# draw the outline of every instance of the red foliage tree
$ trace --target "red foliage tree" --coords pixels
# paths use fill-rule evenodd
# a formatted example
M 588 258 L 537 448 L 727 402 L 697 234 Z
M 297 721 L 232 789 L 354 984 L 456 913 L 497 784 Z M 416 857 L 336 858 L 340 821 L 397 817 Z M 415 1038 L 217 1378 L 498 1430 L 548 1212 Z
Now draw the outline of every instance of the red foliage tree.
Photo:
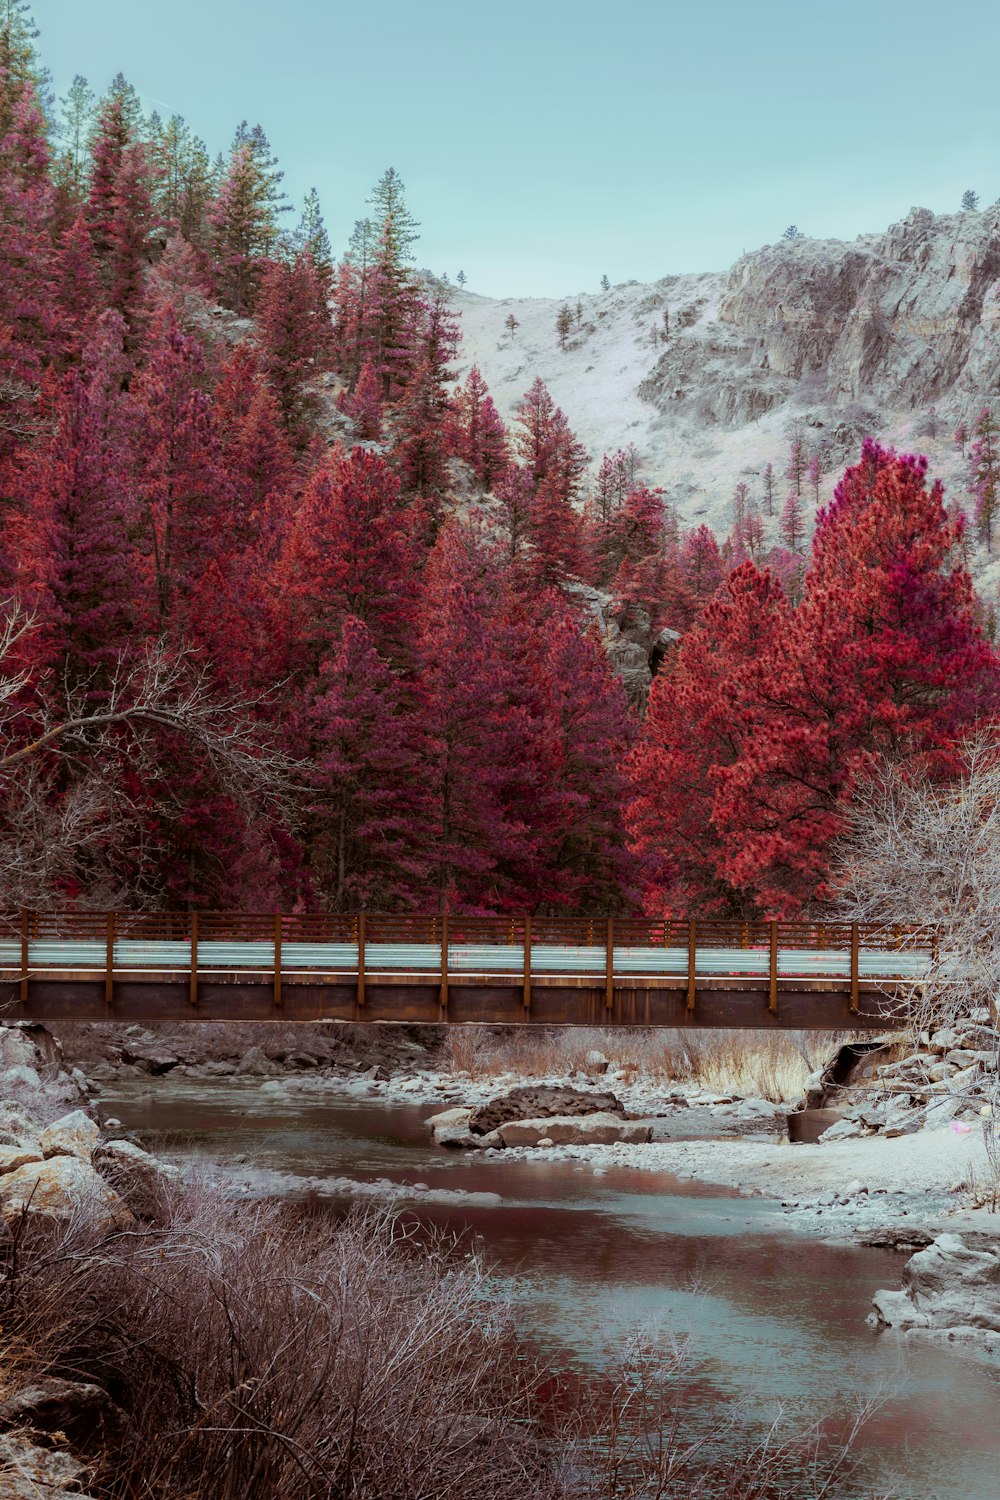
M 301 440 L 304 436 L 304 422 L 309 409 L 306 393 L 307 383 L 330 365 L 332 357 L 332 327 L 323 284 L 310 253 L 304 250 L 291 265 L 272 261 L 263 273 L 257 306 L 257 329 L 262 365 L 276 393 L 286 427 L 291 434 Z
M 313 796 L 309 806 L 311 863 L 323 907 L 334 910 L 391 909 L 421 905 L 428 876 L 421 790 L 423 771 L 417 727 L 404 685 L 390 666 L 379 657 L 365 623 L 349 615 L 342 623 L 338 648 L 323 662 L 307 713 L 310 772 Z
M 506 430 L 478 368 L 473 365 L 463 385 L 452 400 L 449 432 L 452 452 L 469 467 L 476 481 L 483 490 L 491 490 L 507 470 L 510 460 Z
M 288 648 L 299 668 L 315 668 L 348 614 L 365 623 L 379 653 L 394 663 L 405 657 L 412 626 L 414 585 L 419 573 L 419 549 L 415 537 L 418 516 L 402 499 L 398 479 L 381 456 L 357 447 L 348 453 L 336 448 L 311 475 L 291 524 L 275 576 L 275 587 L 282 604 Z

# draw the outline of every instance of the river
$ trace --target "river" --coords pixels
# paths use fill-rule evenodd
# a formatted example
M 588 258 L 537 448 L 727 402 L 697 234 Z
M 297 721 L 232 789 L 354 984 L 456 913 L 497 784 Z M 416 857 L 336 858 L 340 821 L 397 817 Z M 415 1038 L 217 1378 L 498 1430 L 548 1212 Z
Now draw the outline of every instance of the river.
M 270 1168 L 299 1175 L 378 1179 L 500 1194 L 501 1206 L 421 1206 L 422 1218 L 477 1234 L 515 1300 L 525 1333 L 560 1362 L 602 1368 L 628 1333 L 640 1325 L 667 1338 L 687 1338 L 698 1381 L 716 1399 L 741 1399 L 765 1421 L 780 1407 L 801 1420 L 849 1413 L 860 1398 L 882 1390 L 885 1402 L 860 1439 L 867 1471 L 903 1500 L 1000 1500 L 1000 1368 L 871 1332 L 864 1322 L 875 1289 L 898 1286 L 903 1257 L 891 1251 L 842 1247 L 787 1232 L 773 1203 L 658 1174 L 620 1169 L 599 1173 L 578 1163 L 514 1161 L 432 1149 L 423 1121 L 434 1109 L 341 1099 L 325 1104 L 264 1094 L 256 1084 L 178 1080 L 157 1084 L 112 1081 L 103 1085 L 101 1107 L 163 1156 L 223 1162 L 230 1169 Z

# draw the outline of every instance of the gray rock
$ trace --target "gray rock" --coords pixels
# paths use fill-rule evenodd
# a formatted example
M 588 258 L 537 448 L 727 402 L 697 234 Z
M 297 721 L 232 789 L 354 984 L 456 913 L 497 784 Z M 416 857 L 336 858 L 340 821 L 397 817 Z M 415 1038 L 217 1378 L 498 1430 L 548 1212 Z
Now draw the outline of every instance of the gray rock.
M 510 1121 L 497 1128 L 505 1147 L 538 1146 L 544 1139 L 554 1146 L 622 1143 L 645 1144 L 652 1139 L 652 1124 L 642 1121 L 627 1121 L 615 1114 L 591 1114 L 582 1116 L 550 1116 L 537 1120 L 522 1120 Z
M 512 1121 L 521 1120 L 536 1120 L 554 1116 L 573 1117 L 596 1113 L 624 1116 L 624 1107 L 613 1093 L 577 1090 L 567 1086 L 528 1085 L 516 1088 L 475 1110 L 469 1119 L 469 1128 L 473 1134 L 485 1135 Z
M 260 1076 L 265 1077 L 274 1075 L 280 1069 L 271 1059 L 267 1057 L 260 1046 L 253 1046 L 244 1053 L 239 1060 L 236 1071 L 243 1076 Z
M 826 1129 L 818 1138 L 821 1143 L 828 1143 L 860 1136 L 862 1132 L 861 1126 L 855 1121 L 846 1119 L 841 1119 Z
M 0 1494 L 7 1500 L 94 1500 L 81 1489 L 87 1474 L 84 1465 L 64 1450 L 50 1451 L 28 1442 L 18 1434 L 0 1435 Z
M 100 1138 L 100 1130 L 97 1124 L 80 1109 L 60 1118 L 41 1131 L 39 1138 L 39 1145 L 42 1153 L 46 1158 L 60 1156 L 73 1156 L 89 1163 L 92 1151 Z
M 117 1193 L 133 1215 L 147 1222 L 162 1224 L 167 1220 L 167 1189 L 178 1175 L 175 1169 L 170 1168 L 132 1141 L 121 1140 L 103 1143 L 94 1150 L 92 1161 L 97 1172 Z
M 47 1377 L 20 1389 L 0 1403 L 0 1430 L 23 1426 L 49 1433 L 63 1432 L 75 1447 L 85 1450 L 119 1442 L 127 1426 L 125 1415 L 103 1388 L 93 1383 Z
M 0 1177 L 0 1212 L 7 1221 L 15 1219 L 23 1212 L 61 1220 L 72 1218 L 78 1214 L 105 1225 L 126 1224 L 133 1219 L 120 1198 L 92 1167 L 75 1156 L 57 1156 L 42 1162 L 31 1163 Z
M 138 1044 L 128 1043 L 122 1048 L 121 1061 L 153 1076 L 159 1076 L 171 1071 L 180 1064 L 180 1058 L 157 1046 L 155 1042 L 151 1044 Z
M 972 1250 L 957 1234 L 943 1234 L 913 1256 L 904 1267 L 900 1291 L 878 1291 L 872 1301 L 879 1324 L 900 1328 L 968 1328 L 1000 1332 L 1000 1247 Z
M 19 1145 L 9 1146 L 0 1146 L 0 1176 L 33 1162 L 37 1162 L 43 1159 L 40 1151 L 28 1145 Z
M 40 1076 L 35 1067 L 20 1064 L 7 1068 L 0 1076 L 0 1091 L 5 1091 L 20 1086 L 30 1089 L 38 1089 L 42 1085 Z

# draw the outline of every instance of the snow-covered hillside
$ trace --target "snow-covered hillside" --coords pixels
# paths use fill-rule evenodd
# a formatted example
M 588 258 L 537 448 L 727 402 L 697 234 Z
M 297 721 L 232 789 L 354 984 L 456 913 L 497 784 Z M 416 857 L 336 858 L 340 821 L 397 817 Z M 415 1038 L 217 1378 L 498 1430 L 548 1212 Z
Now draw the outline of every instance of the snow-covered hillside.
M 771 461 L 777 475 L 777 512 L 788 487 L 783 475 L 793 434 L 823 459 L 822 501 L 869 431 L 908 451 L 924 451 L 952 494 L 966 502 L 967 464 L 950 438 L 959 419 L 972 420 L 984 403 L 1000 404 L 1000 209 L 939 217 L 919 209 L 881 235 L 862 236 L 852 244 L 806 239 L 769 246 L 742 258 L 727 274 L 685 275 L 552 299 L 489 299 L 463 290 L 454 294 L 464 333 L 459 373 L 477 363 L 505 419 L 538 375 L 547 385 L 596 465 L 604 452 L 635 443 L 646 482 L 663 487 L 685 521 L 704 520 L 721 532 L 731 525 L 733 490 L 741 478 L 760 501 L 763 469 Z M 561 349 L 555 325 L 564 302 L 574 313 L 574 328 Z

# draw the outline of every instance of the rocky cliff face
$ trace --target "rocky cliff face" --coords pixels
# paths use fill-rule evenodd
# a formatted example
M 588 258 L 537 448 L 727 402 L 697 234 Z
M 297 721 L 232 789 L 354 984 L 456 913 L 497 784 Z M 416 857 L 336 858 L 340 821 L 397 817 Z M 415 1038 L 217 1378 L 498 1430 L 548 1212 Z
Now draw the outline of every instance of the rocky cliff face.
M 879 237 L 865 237 L 854 245 L 806 240 L 779 243 L 744 257 L 731 270 L 718 308 L 720 322 L 737 328 L 747 341 L 748 369 L 793 383 L 816 378 L 828 400 L 875 400 L 888 407 L 910 408 L 940 401 L 976 400 L 998 389 L 1000 371 L 1000 206 L 985 211 L 937 218 L 928 210 L 918 208 Z
M 456 299 L 464 330 L 464 367 L 477 362 L 507 418 L 536 375 L 545 380 L 596 463 L 604 451 L 635 442 L 647 482 L 663 486 L 683 517 L 729 530 L 734 485 L 742 478 L 760 500 L 763 468 L 770 461 L 778 478 L 780 511 L 789 439 L 797 435 L 824 463 L 820 501 L 827 499 L 840 469 L 855 457 L 862 438 L 871 433 L 908 451 L 924 451 L 952 494 L 966 499 L 967 463 L 949 439 L 959 419 L 971 422 L 987 402 L 1000 406 L 1000 207 L 940 217 L 918 207 L 882 234 L 864 235 L 852 243 L 804 239 L 770 245 L 744 256 L 724 275 L 670 276 L 652 285 L 627 284 L 566 299 L 575 314 L 574 331 L 561 349 L 554 328 L 560 302 L 547 299 L 486 299 L 463 292 Z M 504 324 L 512 312 L 518 326 L 512 334 Z

